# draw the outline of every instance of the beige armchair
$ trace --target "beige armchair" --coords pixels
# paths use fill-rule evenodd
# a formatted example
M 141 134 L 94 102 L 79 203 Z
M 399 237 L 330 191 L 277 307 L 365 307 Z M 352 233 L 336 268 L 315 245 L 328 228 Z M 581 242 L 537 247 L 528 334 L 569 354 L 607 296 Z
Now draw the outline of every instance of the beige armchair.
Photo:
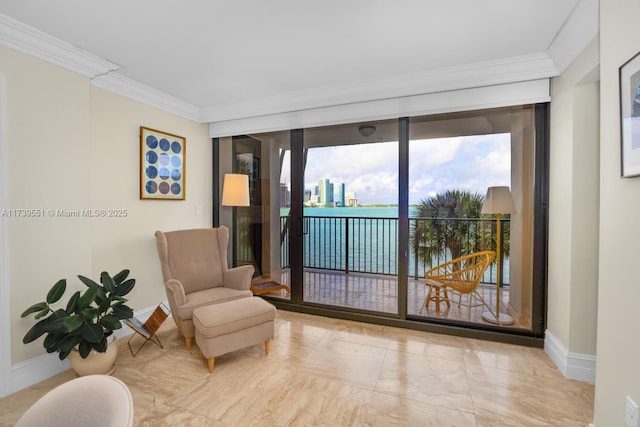
M 217 228 L 183 230 L 167 232 L 156 231 L 155 236 L 167 296 L 173 318 L 180 333 L 184 336 L 187 349 L 190 350 L 192 338 L 196 335 L 192 318 L 194 309 L 205 306 L 252 296 L 250 288 L 254 267 L 249 265 L 228 269 L 227 254 L 229 239 L 229 230 L 225 225 Z

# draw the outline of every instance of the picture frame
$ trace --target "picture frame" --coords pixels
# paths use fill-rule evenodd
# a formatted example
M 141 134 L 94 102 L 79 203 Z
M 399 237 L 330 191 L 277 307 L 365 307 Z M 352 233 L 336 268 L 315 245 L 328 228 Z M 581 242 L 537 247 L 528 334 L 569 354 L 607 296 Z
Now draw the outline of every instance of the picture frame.
M 236 169 L 237 173 L 248 175 L 250 202 L 251 206 L 253 206 L 261 203 L 259 183 L 260 184 L 259 176 L 260 172 L 260 159 L 251 153 L 242 153 L 240 154 L 236 154 Z
M 186 138 L 184 137 L 142 126 L 140 126 L 140 199 L 175 200 L 185 200 L 186 196 Z
M 621 150 L 621 176 L 626 178 L 640 176 L 640 52 L 626 62 L 619 68 L 620 112 Z

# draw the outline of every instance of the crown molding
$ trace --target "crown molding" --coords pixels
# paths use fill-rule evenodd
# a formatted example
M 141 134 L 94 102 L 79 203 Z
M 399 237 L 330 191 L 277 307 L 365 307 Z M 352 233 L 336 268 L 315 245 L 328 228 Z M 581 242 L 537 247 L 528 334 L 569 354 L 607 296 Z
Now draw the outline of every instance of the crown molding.
M 557 67 L 560 73 L 564 72 L 569 66 L 586 47 L 599 33 L 599 0 L 581 0 L 575 7 L 571 14 L 555 37 L 547 51 L 549 55 L 553 60 Z
M 120 69 L 118 65 L 18 21 L 5 15 L 0 14 L 0 44 L 69 70 L 89 77 L 94 85 L 159 108 L 194 121 L 199 121 L 200 112 L 198 108 L 184 101 L 114 72 Z
M 4 15 L 0 14 L 0 44 L 35 57 L 74 72 L 91 77 L 119 69 L 118 65 L 43 32 Z
M 240 102 L 221 104 L 203 108 L 201 114 L 203 121 L 210 122 L 225 121 L 265 115 L 320 108 L 332 106 L 456 90 L 547 78 L 558 75 L 558 71 L 550 57 L 545 53 L 536 54 L 468 64 L 424 72 L 399 75 L 376 79 L 364 80 L 348 84 L 317 88 Z
M 93 86 L 99 87 L 169 112 L 196 122 L 201 122 L 200 117 L 200 109 L 194 105 L 160 91 L 117 73 L 113 72 L 95 77 L 90 81 Z

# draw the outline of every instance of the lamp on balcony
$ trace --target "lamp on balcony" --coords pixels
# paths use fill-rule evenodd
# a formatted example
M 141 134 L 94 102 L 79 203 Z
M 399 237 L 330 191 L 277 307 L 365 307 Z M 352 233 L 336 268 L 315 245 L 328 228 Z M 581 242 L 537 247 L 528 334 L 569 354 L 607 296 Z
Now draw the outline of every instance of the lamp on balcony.
M 249 186 L 248 175 L 244 174 L 225 174 L 224 179 L 222 197 L 222 206 L 250 206 Z
M 481 317 L 488 322 L 501 325 L 509 325 L 514 323 L 513 318 L 507 314 L 500 313 L 500 285 L 502 280 L 501 261 L 501 228 L 500 215 L 507 213 L 515 213 L 516 211 L 509 187 L 505 186 L 497 186 L 488 188 L 481 212 L 483 214 L 496 214 L 496 271 L 497 275 L 496 280 L 496 304 L 495 313 L 486 310 Z

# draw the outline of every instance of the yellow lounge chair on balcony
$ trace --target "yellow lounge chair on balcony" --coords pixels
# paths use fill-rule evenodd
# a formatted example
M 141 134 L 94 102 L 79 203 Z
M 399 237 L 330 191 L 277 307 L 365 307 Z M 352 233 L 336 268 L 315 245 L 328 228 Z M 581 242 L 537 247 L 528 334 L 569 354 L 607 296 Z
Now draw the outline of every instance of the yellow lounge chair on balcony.
M 491 312 L 491 308 L 486 302 L 477 289 L 485 271 L 492 263 L 496 254 L 494 251 L 482 251 L 460 257 L 434 267 L 425 272 L 426 284 L 429 289 L 420 312 L 421 314 L 425 307 L 432 301 L 436 301 L 436 310 L 439 311 L 440 302 L 443 301 L 450 307 L 450 302 L 448 289 L 453 291 L 458 294 L 458 307 L 462 305 L 469 308 L 469 319 L 472 307 L 485 305 Z M 469 295 L 468 304 L 462 303 L 462 294 Z M 477 300 L 478 304 L 473 304 L 473 297 Z

